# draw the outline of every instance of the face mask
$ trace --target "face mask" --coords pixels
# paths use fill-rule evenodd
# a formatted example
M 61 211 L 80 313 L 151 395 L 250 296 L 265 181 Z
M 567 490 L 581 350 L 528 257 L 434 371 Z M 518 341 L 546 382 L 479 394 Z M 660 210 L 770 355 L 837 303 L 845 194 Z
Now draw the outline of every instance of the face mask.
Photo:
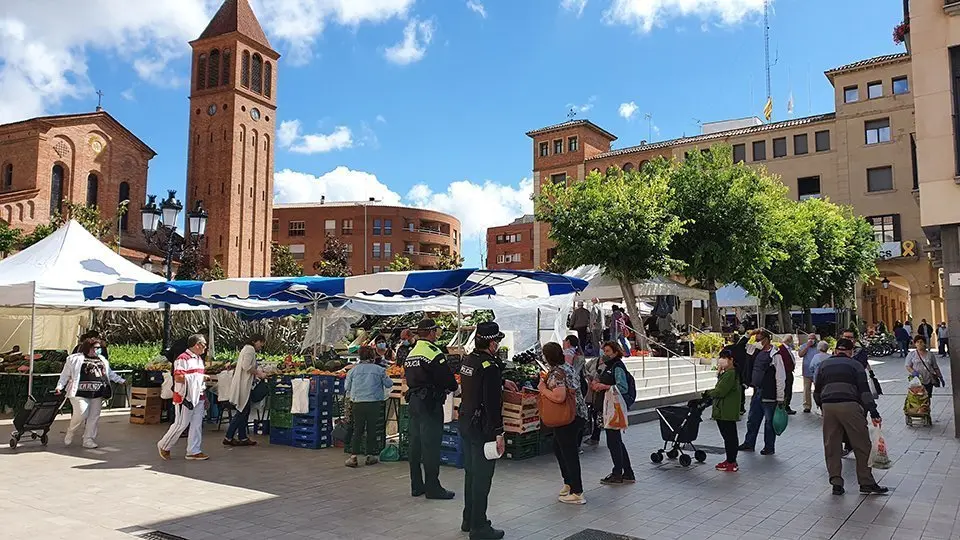
M 386 348 L 386 344 L 384 343 L 378 343 L 377 345 L 377 349 L 381 350 L 385 350 Z
M 102 354 L 102 350 L 100 347 L 96 347 L 93 352 L 96 354 L 94 355 L 101 356 Z

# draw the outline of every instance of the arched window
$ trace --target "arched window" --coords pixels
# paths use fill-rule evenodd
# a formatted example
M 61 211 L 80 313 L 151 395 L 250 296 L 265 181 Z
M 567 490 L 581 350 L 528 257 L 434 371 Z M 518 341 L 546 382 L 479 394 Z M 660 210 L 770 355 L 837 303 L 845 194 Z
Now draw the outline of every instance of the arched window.
M 4 210 L 5 220 L 7 224 L 11 224 L 12 222 L 12 208 L 9 204 L 3 208 L 5 209 Z
M 644 160 L 642 161 L 641 161 L 638 167 L 638 170 L 640 171 L 644 170 L 643 169 L 649 162 L 648 160 Z
M 27 202 L 28 213 L 31 220 L 35 218 L 35 207 L 34 202 L 31 200 Z
M 197 84 L 197 90 L 201 90 L 206 87 L 207 65 L 207 59 L 206 54 L 201 54 L 198 59 Z
M 231 54 L 229 49 L 224 49 L 222 53 L 222 71 L 221 82 L 223 85 L 227 85 L 230 83 L 231 63 Z
M 128 182 L 122 182 L 119 187 L 119 191 L 118 204 L 129 200 L 130 189 Z M 123 214 L 120 219 L 120 226 L 123 231 L 127 231 L 128 227 L 129 203 L 127 203 L 128 212 Z
M 22 203 L 18 203 L 17 205 L 18 215 L 18 220 L 21 222 L 25 221 L 24 220 L 24 207 Z
M 269 98 L 272 92 L 272 65 L 269 61 L 265 63 L 264 70 L 264 95 Z
M 262 57 L 258 53 L 254 53 L 252 58 L 251 77 L 251 90 L 257 93 L 262 93 L 263 87 L 262 71 L 263 65 Z
M 58 213 L 62 209 L 64 177 L 64 169 L 60 164 L 53 166 L 51 176 L 50 201 L 50 215 L 52 216 Z
M 86 206 L 96 207 L 98 203 L 98 186 L 99 188 L 98 176 L 94 173 L 90 173 L 87 180 L 86 199 Z
M 241 85 L 245 88 L 250 88 L 250 55 L 248 51 L 243 51 L 242 55 L 241 64 Z
M 622 170 L 625 172 L 629 172 L 634 170 L 634 165 L 630 162 L 628 162 L 623 165 Z
M 208 78 L 208 88 L 214 88 L 219 85 L 220 69 L 220 51 L 217 49 L 213 49 L 209 55 Z
M 4 190 L 12 189 L 13 179 L 13 164 L 7 164 L 3 169 L 3 178 L 2 185 Z

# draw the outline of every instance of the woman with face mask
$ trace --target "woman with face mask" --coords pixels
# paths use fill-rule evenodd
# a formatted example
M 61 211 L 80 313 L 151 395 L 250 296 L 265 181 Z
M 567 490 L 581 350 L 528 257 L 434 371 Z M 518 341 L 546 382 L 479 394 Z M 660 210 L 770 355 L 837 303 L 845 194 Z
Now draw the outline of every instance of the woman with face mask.
M 375 345 L 376 363 L 382 367 L 387 367 L 393 363 L 393 352 L 388 345 L 385 337 L 381 335 L 376 338 Z
M 945 383 L 935 355 L 930 353 L 927 348 L 927 342 L 924 337 L 919 335 L 914 338 L 915 350 L 910 351 L 905 361 L 905 370 L 913 377 L 917 377 L 926 390 L 928 395 L 932 397 L 933 388 L 941 386 Z
M 712 418 L 717 421 L 718 428 L 723 439 L 726 453 L 726 460 L 715 466 L 718 471 L 734 472 L 738 470 L 737 460 L 739 439 L 737 425 L 740 415 L 740 384 L 733 364 L 733 352 L 729 349 L 725 349 L 720 352 L 720 357 L 718 361 L 718 381 L 714 389 L 706 392 L 702 395 L 714 399 Z
M 72 417 L 63 442 L 68 446 L 72 443 L 74 432 L 86 421 L 82 446 L 89 449 L 97 448 L 96 439 L 99 419 L 103 400 L 112 397 L 110 382 L 125 384 L 125 380 L 110 369 L 109 362 L 102 355 L 102 343 L 99 339 L 90 337 L 84 340 L 80 345 L 77 353 L 69 356 L 66 361 L 55 390 L 58 395 L 65 391 L 71 403 Z

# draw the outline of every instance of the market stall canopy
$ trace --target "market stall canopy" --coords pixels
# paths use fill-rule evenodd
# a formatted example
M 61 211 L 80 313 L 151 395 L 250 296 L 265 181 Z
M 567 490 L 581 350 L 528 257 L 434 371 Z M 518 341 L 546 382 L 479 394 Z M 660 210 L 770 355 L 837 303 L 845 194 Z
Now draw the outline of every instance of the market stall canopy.
M 122 283 L 146 283 L 163 282 L 163 278 L 146 271 L 113 251 L 94 237 L 77 222 L 72 220 L 46 238 L 28 248 L 0 261 L 0 306 L 9 308 L 34 306 L 39 309 L 57 309 L 61 310 L 84 309 L 157 309 L 157 305 L 146 302 L 136 302 L 121 306 L 97 300 L 92 302 L 85 299 L 84 288 Z
M 588 286 L 580 292 L 580 298 L 597 298 L 604 301 L 622 299 L 623 294 L 618 281 L 614 278 L 607 275 L 599 265 L 585 265 L 569 271 L 565 275 L 572 278 L 588 281 Z M 709 301 L 709 291 L 688 286 L 665 277 L 655 277 L 638 282 L 633 285 L 634 292 L 637 297 L 646 298 L 661 296 L 678 296 L 682 301 L 693 300 Z
M 758 302 L 757 298 L 750 295 L 746 290 L 739 286 L 734 284 L 730 284 L 722 287 L 717 290 L 717 297 L 718 307 L 723 308 L 739 308 L 752 307 L 754 308 L 758 306 Z

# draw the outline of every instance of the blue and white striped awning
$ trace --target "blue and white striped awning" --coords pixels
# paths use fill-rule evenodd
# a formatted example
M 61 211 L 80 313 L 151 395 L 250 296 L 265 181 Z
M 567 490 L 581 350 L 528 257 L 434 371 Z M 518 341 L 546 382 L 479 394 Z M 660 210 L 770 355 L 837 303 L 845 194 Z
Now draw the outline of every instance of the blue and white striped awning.
M 122 283 L 88 288 L 83 291 L 88 300 L 150 300 L 156 302 L 199 304 L 238 310 L 265 310 L 278 303 L 277 309 L 291 309 L 309 306 L 324 302 L 373 296 L 419 298 L 442 296 L 498 296 L 510 298 L 542 298 L 582 291 L 587 285 L 587 281 L 577 278 L 544 272 L 528 271 L 459 269 L 426 271 L 388 272 L 342 278 L 317 276 L 282 278 L 229 279 L 209 282 L 189 281 L 175 281 L 160 283 Z M 262 301 L 254 304 L 244 304 L 251 301 Z

